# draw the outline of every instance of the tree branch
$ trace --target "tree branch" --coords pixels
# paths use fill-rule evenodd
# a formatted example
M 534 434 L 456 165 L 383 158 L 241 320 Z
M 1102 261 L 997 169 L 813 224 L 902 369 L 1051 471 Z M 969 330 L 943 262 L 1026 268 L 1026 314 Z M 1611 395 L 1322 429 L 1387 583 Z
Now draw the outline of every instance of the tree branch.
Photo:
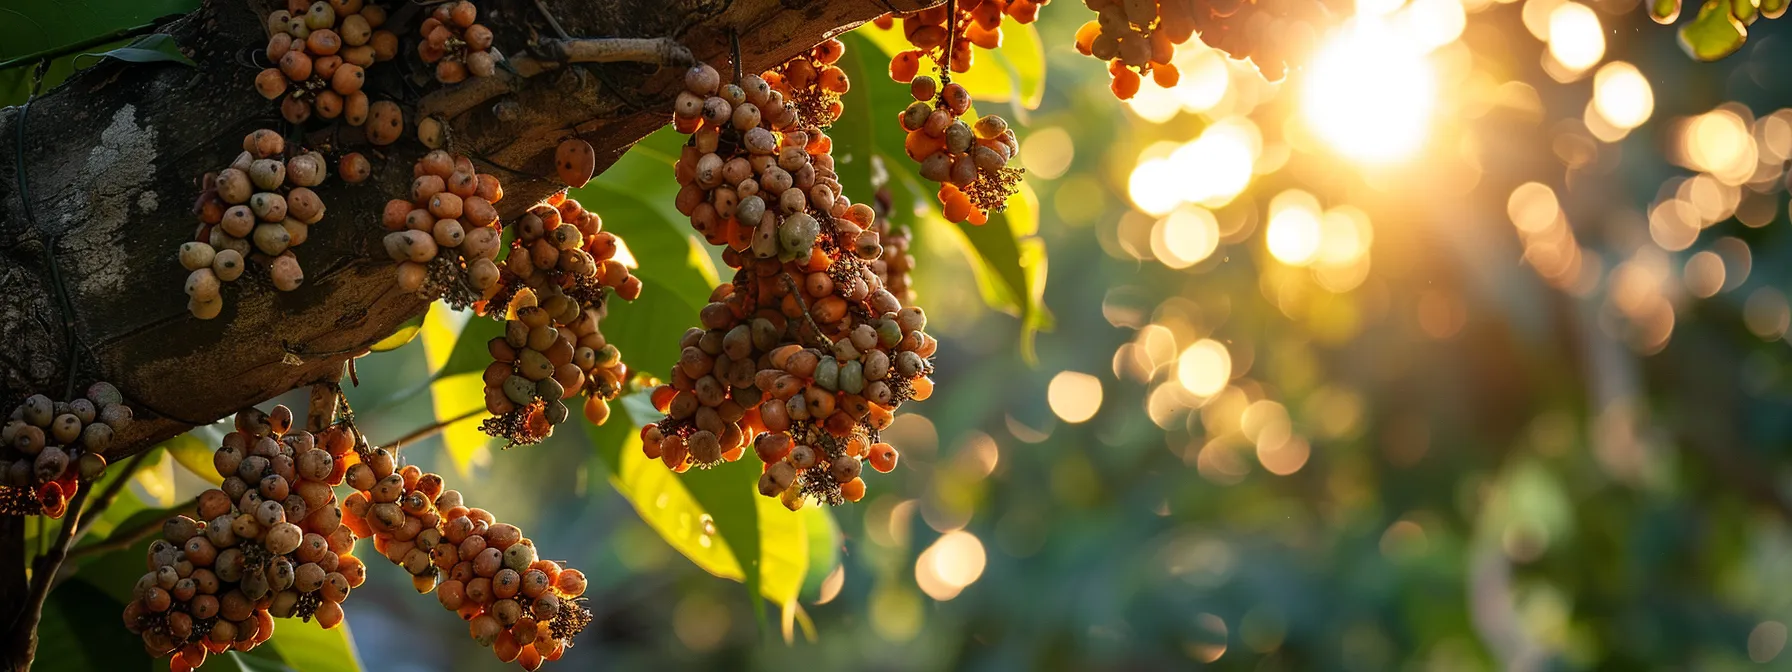
M 90 489 L 81 487 L 70 501 L 57 538 L 46 554 L 38 558 L 33 567 L 29 595 L 9 631 L 11 640 L 8 646 L 8 666 L 15 670 L 28 670 L 34 657 L 37 641 L 37 628 L 52 583 L 68 553 L 76 529 L 81 522 L 82 510 Z

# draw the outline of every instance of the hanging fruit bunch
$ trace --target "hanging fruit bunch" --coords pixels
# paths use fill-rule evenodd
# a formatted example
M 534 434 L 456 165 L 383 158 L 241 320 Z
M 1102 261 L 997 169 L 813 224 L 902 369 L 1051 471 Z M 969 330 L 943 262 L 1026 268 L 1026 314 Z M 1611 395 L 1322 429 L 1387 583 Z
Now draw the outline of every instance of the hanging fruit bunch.
M 224 437 L 213 461 L 223 483 L 199 496 L 195 517 L 178 516 L 165 522 L 163 536 L 148 548 L 149 571 L 138 580 L 122 616 L 127 628 L 142 637 L 146 650 L 154 657 L 172 656 L 171 669 L 181 672 L 199 667 L 209 654 L 249 650 L 272 637 L 276 618 L 316 619 L 325 628 L 333 628 L 344 619 L 340 602 L 366 578 L 363 563 L 351 554 L 357 535 L 343 524 L 344 514 L 332 491 L 357 460 L 354 431 L 337 425 L 316 434 L 292 428 L 293 413 L 283 405 L 265 414 L 253 408 L 237 413 L 235 430 Z
M 494 75 L 497 62 L 502 56 L 492 48 L 493 33 L 489 28 L 477 22 L 477 8 L 468 0 L 438 4 L 429 17 L 421 23 L 419 34 L 423 39 L 418 46 L 419 56 L 424 63 L 435 65 L 435 78 L 441 83 L 452 84 L 464 81 L 468 76 L 487 77 Z
M 1003 210 L 1008 198 L 1017 191 L 1023 170 L 1007 164 L 1020 151 L 1017 137 L 1004 118 L 991 113 L 968 125 L 961 117 L 971 108 L 970 93 L 961 85 L 949 82 L 942 87 L 931 77 L 923 75 L 911 79 L 911 94 L 916 100 L 900 113 L 899 123 L 907 133 L 904 145 L 906 155 L 919 163 L 921 177 L 941 184 L 938 194 L 946 219 L 955 223 L 967 221 L 979 225 L 987 222 L 988 210 Z
M 382 224 L 390 231 L 383 240 L 386 251 L 399 266 L 398 283 L 404 291 L 415 292 L 428 299 L 443 298 L 456 309 L 468 307 L 496 286 L 501 275 L 495 260 L 501 247 L 500 217 L 494 206 L 503 196 L 502 186 L 494 175 L 477 173 L 470 159 L 434 149 L 416 162 L 409 197 L 389 200 L 382 215 Z
M 370 101 L 362 89 L 365 82 L 365 69 L 376 62 L 391 60 L 398 51 L 397 35 L 381 28 L 387 18 L 384 8 L 358 0 L 325 1 L 288 0 L 286 9 L 274 11 L 267 18 L 268 42 L 265 54 L 274 65 L 261 71 L 254 82 L 258 91 L 269 100 L 280 99 L 283 118 L 298 125 L 314 115 L 324 119 L 342 118 L 350 126 L 362 126 L 370 116 Z
M 374 449 L 368 459 L 348 468 L 345 481 L 356 490 L 345 499 L 343 522 L 359 536 L 372 536 L 375 550 L 412 575 L 413 585 L 419 593 L 436 592 L 441 605 L 469 622 L 469 633 L 480 645 L 490 647 L 501 662 L 515 662 L 532 671 L 561 656 L 573 638 L 592 618 L 581 602 L 587 581 L 581 572 L 538 557 L 536 546 L 516 526 L 497 522 L 489 511 L 465 506 L 460 492 L 444 488 L 443 478 L 410 465 L 395 470 L 392 456 L 383 449 Z
M 1227 1 L 1214 3 L 1183 0 L 1085 0 L 1085 5 L 1097 13 L 1097 19 L 1084 24 L 1076 33 L 1075 46 L 1079 52 L 1108 62 L 1111 92 L 1122 101 L 1136 95 L 1144 76 L 1149 75 L 1158 86 L 1168 88 L 1178 83 L 1179 73 L 1172 63 L 1176 47 L 1198 34 L 1204 43 L 1237 59 L 1250 59 L 1265 78 L 1273 82 L 1284 77 L 1288 64 L 1312 46 L 1314 30 L 1327 22 L 1327 3 L 1314 0 L 1264 0 L 1260 2 Z
M 114 435 L 128 426 L 134 416 L 117 389 L 109 383 L 98 382 L 89 387 L 84 396 L 65 402 L 54 402 L 44 394 L 30 396 L 13 410 L 0 433 L 0 480 L 0 515 L 41 515 L 60 519 L 80 484 L 101 477 L 107 465 L 104 453 L 110 448 Z
M 1003 39 L 1002 26 L 1005 19 L 1011 19 L 1021 24 L 1030 24 L 1037 19 L 1039 8 L 1050 0 L 959 0 L 912 12 L 886 14 L 875 20 L 875 25 L 886 30 L 892 28 L 897 19 L 901 19 L 904 38 L 915 48 L 895 54 L 890 65 L 890 75 L 896 82 L 907 83 L 920 72 L 921 61 L 925 56 L 937 63 L 950 63 L 949 71 L 955 73 L 968 72 L 975 61 L 972 46 L 992 50 L 1000 47 Z
M 893 232 L 884 193 L 882 191 L 873 208 L 876 214 L 874 224 L 867 230 L 878 234 L 883 250 L 882 255 L 869 263 L 873 271 L 886 288 L 904 305 L 914 305 L 915 293 L 910 283 L 910 276 L 916 260 L 911 253 L 912 238 L 909 229 L 905 227 Z
M 295 153 L 288 159 L 285 140 L 276 131 L 261 129 L 246 135 L 243 142 L 244 151 L 224 170 L 205 176 L 198 204 L 200 223 L 193 241 L 180 246 L 179 261 L 190 273 L 186 282 L 190 313 L 201 319 L 216 318 L 223 306 L 219 287 L 240 277 L 251 259 L 266 263 L 276 290 L 293 291 L 303 282 L 305 274 L 292 250 L 307 240 L 309 227 L 322 219 L 326 209 L 320 197 L 311 189 L 324 181 L 328 163 L 318 152 Z
M 570 415 L 564 401 L 582 393 L 587 397 L 582 410 L 590 421 L 600 425 L 609 417 L 608 401 L 619 395 L 628 373 L 616 348 L 607 342 L 599 329 L 609 291 L 630 302 L 639 296 L 643 283 L 616 257 L 622 243 L 615 234 L 602 230 L 602 218 L 561 193 L 530 209 L 514 223 L 515 236 L 501 272 L 501 278 L 476 307 L 482 314 L 505 319 L 505 336 L 493 338 L 487 347 L 494 360 L 484 373 L 486 409 L 495 416 L 481 424 L 486 434 L 507 439 L 511 445 L 537 443 Z
M 837 120 L 843 109 L 840 97 L 850 89 L 850 83 L 844 70 L 835 65 L 845 53 L 845 46 L 840 40 L 831 38 L 822 42 L 805 54 L 797 56 L 762 75 L 762 80 L 783 98 L 796 106 L 798 117 L 803 125 L 821 128 L 829 127 Z
M 696 122 L 680 122 L 694 134 L 674 170 L 682 186 L 677 206 L 711 242 L 728 245 L 722 259 L 737 270 L 732 282 L 718 286 L 699 315 L 702 327 L 688 330 L 668 383 L 652 391 L 652 403 L 667 416 L 642 430 L 644 454 L 678 471 L 739 459 L 749 444 L 765 464 L 759 490 L 795 510 L 809 497 L 830 504 L 857 500 L 865 494 L 860 465 L 869 458 L 880 471 L 894 467 L 896 452 L 876 439 L 900 402 L 930 396 L 934 341 L 922 332 L 926 318 L 918 308 L 904 308 L 869 265 L 884 253 L 869 205 L 851 203 L 840 191 L 827 137 L 817 127 L 798 127 L 792 113 L 762 114 L 760 105 L 775 102 L 762 78 L 748 75 L 724 87 L 716 70 L 701 64 L 687 73 L 685 98 L 702 99 Z M 674 112 L 682 120 L 694 119 L 685 105 Z

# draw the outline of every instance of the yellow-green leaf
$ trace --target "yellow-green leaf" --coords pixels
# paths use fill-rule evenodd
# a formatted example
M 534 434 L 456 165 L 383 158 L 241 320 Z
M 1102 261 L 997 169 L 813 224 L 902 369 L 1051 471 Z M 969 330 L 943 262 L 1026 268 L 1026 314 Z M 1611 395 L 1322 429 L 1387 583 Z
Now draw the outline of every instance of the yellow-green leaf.
M 802 511 L 790 511 L 775 499 L 758 495 L 755 482 L 743 486 L 756 489 L 749 492 L 756 504 L 760 542 L 761 591 L 766 598 L 776 604 L 785 605 L 795 601 L 803 585 L 809 563 L 808 520 Z M 819 508 L 810 503 L 803 511 Z M 749 456 L 742 459 L 757 462 L 756 458 Z
M 1693 21 L 1681 27 L 1678 32 L 1679 44 L 1688 55 L 1701 61 L 1714 61 L 1729 55 L 1741 48 L 1747 39 L 1747 28 L 1731 14 L 1729 3 L 1722 0 L 1709 0 L 1701 8 Z
M 192 474 L 214 485 L 223 483 L 223 478 L 214 466 L 213 456 L 218 444 L 206 440 L 198 434 L 205 428 L 197 428 L 161 444 L 180 466 Z
M 716 533 L 713 521 L 675 474 L 659 461 L 647 459 L 641 450 L 640 437 L 634 432 L 627 432 L 619 450 L 617 472 L 612 481 L 617 490 L 631 503 L 644 521 L 673 547 L 699 567 L 719 577 L 741 582 L 744 578 L 742 568 L 725 539 Z
M 428 314 L 435 311 L 430 311 L 422 315 L 413 318 L 400 325 L 394 333 L 370 346 L 371 352 L 383 352 L 396 349 L 411 342 L 418 334 Z
M 478 410 L 484 408 L 484 385 L 482 368 L 472 371 L 439 377 L 429 383 L 435 417 L 438 422 L 459 418 L 445 427 L 441 435 L 447 453 L 459 476 L 466 476 L 472 463 L 482 454 L 491 439 L 478 429 L 485 415 Z M 430 310 L 423 320 L 420 329 L 427 365 L 432 374 L 441 370 L 447 365 L 468 319 L 467 314 L 444 310 Z
M 352 672 L 362 668 L 346 619 L 335 628 L 324 630 L 314 619 L 308 622 L 295 619 L 278 619 L 274 636 L 268 643 L 285 665 L 296 672 Z

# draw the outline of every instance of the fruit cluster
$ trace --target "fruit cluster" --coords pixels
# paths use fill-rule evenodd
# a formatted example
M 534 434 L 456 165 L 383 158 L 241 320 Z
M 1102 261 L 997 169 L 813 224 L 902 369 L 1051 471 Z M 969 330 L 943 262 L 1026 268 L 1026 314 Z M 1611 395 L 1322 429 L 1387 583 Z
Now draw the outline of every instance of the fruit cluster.
M 585 393 L 584 414 L 597 425 L 609 418 L 608 402 L 619 394 L 628 375 L 616 348 L 608 343 L 599 329 L 609 291 L 630 302 L 639 296 L 643 283 L 616 257 L 621 239 L 602 229 L 602 218 L 561 193 L 527 211 L 515 224 L 515 237 L 506 258 L 500 283 L 478 307 L 483 314 L 506 319 L 506 335 L 492 339 L 487 347 L 494 360 L 484 373 L 486 409 L 494 415 L 481 426 L 487 434 L 507 439 L 512 445 L 537 443 L 570 415 L 563 400 Z
M 365 565 L 351 553 L 357 535 L 343 524 L 345 516 L 331 487 L 342 482 L 356 459 L 356 437 L 349 427 L 330 427 L 317 434 L 292 429 L 293 413 L 282 405 L 265 414 L 253 408 L 237 413 L 234 431 L 226 435 L 212 458 L 223 484 L 200 495 L 195 518 L 182 515 L 165 522 L 163 539 L 153 542 L 148 551 L 148 572 L 138 581 L 122 616 L 128 629 L 142 637 L 146 650 L 154 657 L 174 655 L 170 668 L 179 672 L 199 667 L 209 653 L 250 650 L 273 636 L 274 618 L 316 618 L 324 628 L 333 628 L 343 620 L 342 600 L 365 580 Z
M 468 620 L 470 635 L 482 645 L 491 647 L 501 662 L 517 662 L 527 670 L 537 670 L 545 660 L 558 660 L 575 635 L 592 619 L 580 602 L 587 585 L 584 575 L 576 569 L 564 569 L 554 561 L 539 558 L 535 545 L 514 525 L 498 523 L 488 510 L 466 507 L 459 491 L 445 489 L 442 477 L 410 465 L 394 470 L 390 454 L 378 449 L 369 461 L 349 467 L 347 483 L 357 491 L 346 498 L 344 524 L 363 536 L 372 536 L 377 551 L 412 575 L 413 586 L 421 593 L 435 591 L 442 606 Z
M 324 119 L 342 118 L 349 126 L 361 126 L 370 118 L 371 104 L 363 90 L 366 69 L 376 62 L 391 60 L 399 50 L 396 34 L 380 28 L 387 20 L 385 8 L 358 0 L 287 0 L 287 8 L 272 12 L 267 19 L 268 41 L 265 54 L 276 66 L 263 69 L 254 80 L 257 89 L 267 100 L 281 99 L 282 116 L 294 125 L 307 121 L 313 114 Z
M 503 197 L 502 185 L 494 175 L 477 173 L 470 159 L 434 149 L 417 161 L 408 198 L 391 199 L 385 206 L 381 223 L 390 231 L 383 240 L 388 255 L 398 263 L 398 283 L 405 292 L 416 292 L 427 298 L 446 298 L 450 305 L 464 309 L 497 285 L 500 275 L 495 259 L 502 247 L 499 214 L 493 205 Z
M 830 38 L 817 45 L 805 54 L 793 58 L 761 76 L 765 83 L 781 96 L 795 105 L 801 125 L 823 128 L 829 127 L 837 120 L 843 110 L 840 97 L 850 89 L 850 83 L 845 71 L 835 65 L 845 53 L 845 47 L 841 40 Z
M 194 241 L 180 246 L 179 261 L 190 273 L 186 282 L 190 313 L 201 319 L 214 319 L 221 311 L 220 283 L 233 281 L 242 275 L 247 259 L 253 258 L 267 262 L 275 289 L 289 292 L 302 284 L 305 274 L 292 250 L 307 240 L 309 227 L 322 219 L 326 206 L 312 188 L 324 182 L 328 163 L 318 152 L 298 153 L 282 161 L 288 150 L 282 135 L 263 128 L 246 135 L 243 142 L 244 151 L 224 170 L 206 176 L 198 207 L 200 222 Z
M 424 63 L 435 65 L 435 77 L 441 83 L 452 84 L 464 81 L 468 76 L 485 77 L 494 75 L 499 54 L 491 49 L 493 34 L 489 28 L 476 22 L 478 9 L 468 0 L 438 4 L 431 15 L 422 22 L 419 33 L 424 39 L 418 46 L 419 55 Z
M 1192 0 L 1084 0 L 1085 5 L 1099 15 L 1076 32 L 1075 45 L 1080 52 L 1109 62 L 1110 90 L 1122 101 L 1136 95 L 1144 75 L 1149 74 L 1157 85 L 1168 88 L 1176 84 L 1180 76 L 1172 61 L 1175 48 L 1198 34 L 1203 42 L 1235 59 L 1250 59 L 1267 80 L 1280 80 L 1287 71 L 1287 63 L 1311 45 L 1310 30 L 1297 29 L 1301 23 L 1322 24 L 1329 11 L 1323 2 L 1308 0 L 1265 0 L 1258 2 L 1199 3 Z
M 905 227 L 899 231 L 892 231 L 892 225 L 884 209 L 873 207 L 877 213 L 874 223 L 866 230 L 880 235 L 883 254 L 869 263 L 873 271 L 886 288 L 904 305 L 913 305 L 916 296 L 909 281 L 916 260 L 910 252 L 912 238 L 909 230 Z
M 674 205 L 711 244 L 728 246 L 734 252 L 794 259 L 807 257 L 820 226 L 810 210 L 825 213 L 844 204 L 833 168 L 830 139 L 814 126 L 798 128 L 800 119 L 794 106 L 758 75 L 746 75 L 737 83 L 721 85 L 718 71 L 703 63 L 686 73 L 685 87 L 674 106 L 678 126 L 692 135 L 674 169 L 681 188 Z
M 766 119 L 756 111 L 769 92 L 761 77 L 746 76 L 738 84 L 721 88 L 716 70 L 700 64 L 686 74 L 687 94 L 705 97 L 704 114 L 674 170 L 682 186 L 677 206 L 712 243 L 728 244 L 721 258 L 737 271 L 732 282 L 718 286 L 699 315 L 702 326 L 687 331 L 668 383 L 653 390 L 652 401 L 667 417 L 642 429 L 643 453 L 677 471 L 739 459 L 749 444 L 766 464 L 759 491 L 797 509 L 807 496 L 831 504 L 862 498 L 861 460 L 880 455 L 873 467 L 894 467 L 894 450 L 875 441 L 901 401 L 929 397 L 933 340 L 920 331 L 926 320 L 919 309 L 903 307 L 869 266 L 884 253 L 869 205 L 851 203 L 840 191 L 827 138 L 818 128 Z M 707 100 L 738 94 L 745 101 L 712 106 Z M 706 113 L 730 105 L 734 115 Z
M 9 515 L 43 515 L 58 519 L 66 510 L 67 502 L 82 482 L 89 482 L 102 474 L 107 463 L 104 453 L 110 448 L 114 436 L 131 422 L 133 414 L 117 389 L 107 382 L 98 382 L 89 387 L 84 397 L 58 403 L 41 394 L 30 396 L 13 410 L 0 433 L 0 474 L 4 487 L 0 487 L 0 512 Z
M 1138 92 L 1142 75 L 1149 74 L 1159 86 L 1167 88 L 1176 85 L 1180 74 L 1171 62 L 1176 45 L 1186 42 L 1196 31 L 1195 14 L 1198 10 L 1190 3 L 1183 0 L 1156 1 L 1152 0 L 1086 0 L 1086 5 L 1098 13 L 1098 18 L 1083 25 L 1076 33 L 1075 46 L 1079 52 L 1107 61 L 1111 78 L 1110 89 L 1119 100 L 1129 99 Z
M 1016 136 L 1003 117 L 990 114 L 969 125 L 960 118 L 971 107 L 970 93 L 961 85 L 949 82 L 942 87 L 931 77 L 923 75 L 911 79 L 911 94 L 916 100 L 900 113 L 899 122 L 907 134 L 904 148 L 909 157 L 919 163 L 921 177 L 941 184 L 938 194 L 946 218 L 954 223 L 968 221 L 979 225 L 986 222 L 989 210 L 1001 210 L 1009 197 L 1016 192 L 1023 170 L 1007 165 L 1020 149 Z
M 1039 8 L 1050 0 L 959 0 L 956 4 L 956 16 L 951 16 L 947 5 L 942 4 L 913 12 L 897 14 L 885 14 L 874 21 L 879 28 L 890 29 L 898 17 L 902 21 L 904 38 L 915 48 L 895 54 L 890 65 L 890 74 L 896 82 L 907 83 L 918 74 L 922 57 L 929 57 L 937 63 L 944 63 L 946 54 L 950 54 L 950 72 L 962 73 L 969 71 L 974 61 L 972 46 L 992 50 L 1000 47 L 1002 40 L 1002 24 L 1007 17 L 1021 24 L 1029 24 L 1037 19 Z

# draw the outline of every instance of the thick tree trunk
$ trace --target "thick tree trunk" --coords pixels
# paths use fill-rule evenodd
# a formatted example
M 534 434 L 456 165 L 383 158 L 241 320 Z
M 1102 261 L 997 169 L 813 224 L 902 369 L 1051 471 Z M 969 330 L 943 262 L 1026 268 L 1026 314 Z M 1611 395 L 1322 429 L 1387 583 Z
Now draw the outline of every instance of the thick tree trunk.
M 331 378 L 344 363 L 425 309 L 428 303 L 396 288 L 395 268 L 382 251 L 380 213 L 385 200 L 407 192 L 413 162 L 425 152 L 413 134 L 420 110 L 451 120 L 451 149 L 474 157 L 481 171 L 499 175 L 506 193 L 499 210 L 507 219 L 562 186 L 551 177 L 553 148 L 575 132 L 596 146 L 600 172 L 645 135 L 670 121 L 669 106 L 683 68 L 624 63 L 566 66 L 526 77 L 510 73 L 443 89 L 424 77 L 407 34 L 399 60 L 370 67 L 367 89 L 375 100 L 396 100 L 406 111 L 406 139 L 373 152 L 356 128 L 308 128 L 306 145 L 329 154 L 360 150 L 374 161 L 374 177 L 356 186 L 333 179 L 318 189 L 328 213 L 296 253 L 305 269 L 305 284 L 295 292 L 275 292 L 264 268 L 254 268 L 224 289 L 224 314 L 207 322 L 189 316 L 176 249 L 195 235 L 193 208 L 202 174 L 228 166 L 247 131 L 282 127 L 277 106 L 253 90 L 266 38 L 259 4 L 216 0 L 166 27 L 198 65 L 107 62 L 84 71 L 27 106 L 0 110 L 0 403 L 11 404 L 36 391 L 62 399 L 66 384 L 107 380 L 119 386 L 138 420 L 118 436 L 108 457 L 116 461 L 185 431 L 311 382 Z M 575 2 L 547 1 L 564 30 L 576 37 L 676 38 L 698 57 L 721 67 L 729 60 L 730 34 L 738 34 L 744 71 L 758 72 L 883 12 L 931 4 L 930 0 L 625 0 Z M 481 21 L 497 33 L 495 47 L 514 58 L 529 56 L 529 38 L 557 35 L 533 0 L 481 1 Z M 18 616 L 15 568 L 1 566 L 0 623 Z M 393 3 L 393 25 L 416 26 L 413 3 Z M 17 538 L 15 519 L 0 523 L 4 538 Z M 31 660 L 28 651 L 8 651 L 8 664 Z

